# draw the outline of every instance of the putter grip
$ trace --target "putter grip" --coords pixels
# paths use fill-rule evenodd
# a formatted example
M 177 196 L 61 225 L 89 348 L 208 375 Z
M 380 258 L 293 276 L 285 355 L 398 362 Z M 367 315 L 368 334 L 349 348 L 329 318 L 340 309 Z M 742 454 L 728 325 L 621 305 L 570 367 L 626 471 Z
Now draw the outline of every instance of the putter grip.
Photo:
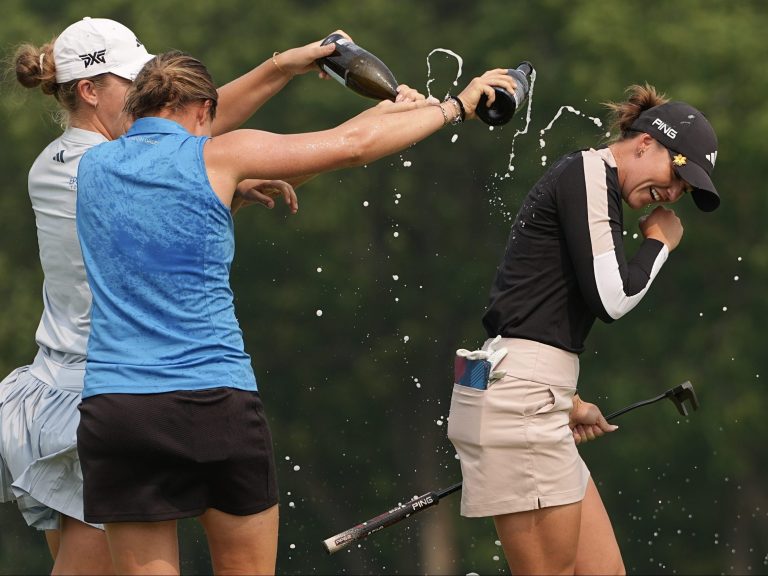
M 402 505 L 388 511 L 360 524 L 324 540 L 323 545 L 328 554 L 332 554 L 350 545 L 367 537 L 371 534 L 379 530 L 392 525 L 418 512 L 437 504 L 440 500 L 436 492 L 430 492 L 417 497 Z

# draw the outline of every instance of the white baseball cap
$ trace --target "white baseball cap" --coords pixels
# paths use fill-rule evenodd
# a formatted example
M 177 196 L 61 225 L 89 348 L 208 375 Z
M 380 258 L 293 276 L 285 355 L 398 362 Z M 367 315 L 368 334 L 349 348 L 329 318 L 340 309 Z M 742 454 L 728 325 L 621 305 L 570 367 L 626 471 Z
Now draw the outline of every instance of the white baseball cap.
M 111 73 L 126 79 L 133 81 L 145 63 L 155 56 L 148 52 L 132 31 L 118 22 L 108 19 L 86 17 L 65 29 L 54 42 L 53 53 L 56 70 L 56 82 L 63 83 L 78 79 L 89 78 L 100 74 Z

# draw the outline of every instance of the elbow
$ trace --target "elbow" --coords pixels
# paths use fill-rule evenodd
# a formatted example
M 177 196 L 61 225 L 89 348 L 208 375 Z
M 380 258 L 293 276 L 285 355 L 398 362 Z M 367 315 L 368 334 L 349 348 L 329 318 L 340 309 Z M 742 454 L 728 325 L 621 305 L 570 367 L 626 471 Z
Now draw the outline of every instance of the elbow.
M 606 294 L 601 294 L 602 309 L 598 315 L 604 322 L 609 323 L 619 319 L 625 315 L 635 307 L 641 298 L 629 297 L 622 293 L 615 294 L 613 298 L 605 298 Z
M 376 147 L 376 140 L 373 136 L 374 131 L 364 129 L 361 127 L 349 127 L 341 137 L 343 158 L 342 161 L 345 167 L 353 167 L 362 165 L 372 161 L 378 158 Z

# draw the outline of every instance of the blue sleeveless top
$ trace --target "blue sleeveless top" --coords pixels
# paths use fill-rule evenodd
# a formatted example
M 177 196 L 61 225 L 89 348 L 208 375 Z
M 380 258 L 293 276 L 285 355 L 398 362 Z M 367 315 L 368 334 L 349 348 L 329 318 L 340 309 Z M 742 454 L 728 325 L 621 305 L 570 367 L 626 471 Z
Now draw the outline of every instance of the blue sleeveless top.
M 160 117 L 140 118 L 122 138 L 93 147 L 82 157 L 78 172 L 77 229 L 93 299 L 83 398 L 103 393 L 152 393 L 225 387 L 256 391 L 257 387 L 249 356 L 245 353 L 242 335 L 235 314 L 229 274 L 234 252 L 233 222 L 229 208 L 223 205 L 210 186 L 203 159 L 203 146 L 208 138 L 193 136 L 177 123 Z

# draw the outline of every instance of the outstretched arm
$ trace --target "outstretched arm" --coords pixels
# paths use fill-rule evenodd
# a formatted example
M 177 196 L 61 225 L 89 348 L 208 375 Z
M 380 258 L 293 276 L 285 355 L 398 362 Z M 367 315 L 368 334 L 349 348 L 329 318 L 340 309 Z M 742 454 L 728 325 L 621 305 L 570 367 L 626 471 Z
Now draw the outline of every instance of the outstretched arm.
M 227 203 L 237 182 L 249 178 L 280 179 L 284 180 L 337 169 L 365 164 L 408 147 L 435 132 L 459 113 L 459 106 L 453 100 L 437 104 L 425 99 L 407 102 L 384 101 L 334 128 L 319 132 L 284 135 L 252 130 L 237 130 L 211 139 L 205 146 L 205 160 L 214 189 Z M 483 93 L 493 98 L 495 85 L 514 91 L 514 82 L 504 69 L 495 69 L 471 81 L 459 95 L 468 118 L 474 117 L 474 110 Z
M 212 131 L 214 136 L 228 132 L 237 128 L 260 108 L 266 102 L 281 90 L 294 76 L 315 70 L 324 77 L 315 64 L 316 60 L 333 53 L 336 44 L 320 45 L 320 40 L 301 47 L 294 48 L 281 53 L 277 53 L 246 74 L 219 88 L 217 114 L 213 124 Z

